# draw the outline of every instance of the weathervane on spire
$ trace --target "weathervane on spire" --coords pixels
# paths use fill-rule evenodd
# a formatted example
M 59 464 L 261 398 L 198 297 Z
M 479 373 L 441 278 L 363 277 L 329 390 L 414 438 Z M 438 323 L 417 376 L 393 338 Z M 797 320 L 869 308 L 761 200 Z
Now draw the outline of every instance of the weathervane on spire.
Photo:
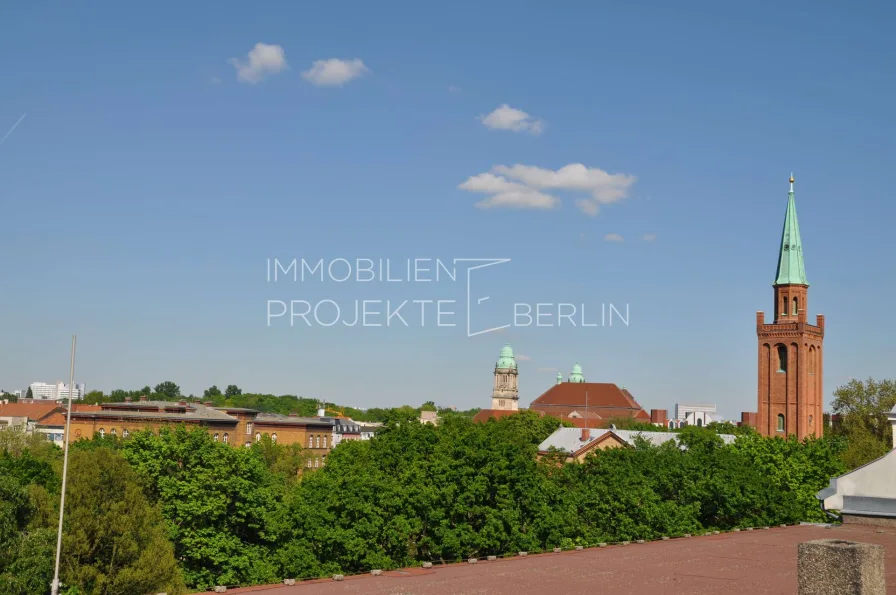
M 793 192 L 794 177 L 792 172 L 791 174 L 790 179 L 790 192 Z

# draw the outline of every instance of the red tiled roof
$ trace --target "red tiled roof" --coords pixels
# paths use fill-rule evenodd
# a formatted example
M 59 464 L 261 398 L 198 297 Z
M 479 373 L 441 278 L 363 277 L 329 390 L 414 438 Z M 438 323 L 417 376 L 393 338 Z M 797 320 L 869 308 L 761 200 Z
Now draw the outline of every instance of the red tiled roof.
M 574 408 L 583 407 L 587 404 L 589 408 L 594 407 L 641 408 L 630 396 L 625 394 L 617 385 L 610 383 L 582 383 L 564 382 L 554 385 L 534 401 L 530 407 L 535 408 L 546 405 L 561 405 Z
M 8 403 L 4 405 L 0 405 L 0 416 L 19 417 L 26 417 L 33 421 L 39 421 L 48 416 L 58 409 L 64 409 L 53 402 L 48 403 Z
M 628 418 L 649 421 L 650 417 L 640 406 L 629 391 L 611 383 L 574 383 L 566 382 L 552 386 L 532 403 L 531 409 L 542 411 L 548 415 L 570 421 L 577 427 L 582 427 L 581 419 L 598 420 L 598 426 L 607 425 L 612 418 Z M 579 413 L 579 421 L 568 416 L 573 412 Z
M 64 427 L 66 422 L 66 409 L 64 406 L 60 406 L 47 416 L 39 420 L 38 425 L 45 426 Z M 72 408 L 73 413 L 78 412 L 100 411 L 102 408 L 97 405 L 93 405 L 73 403 Z
M 65 413 L 59 412 L 54 412 L 40 421 L 39 425 L 44 426 L 56 426 L 61 427 L 65 426 L 66 418 Z

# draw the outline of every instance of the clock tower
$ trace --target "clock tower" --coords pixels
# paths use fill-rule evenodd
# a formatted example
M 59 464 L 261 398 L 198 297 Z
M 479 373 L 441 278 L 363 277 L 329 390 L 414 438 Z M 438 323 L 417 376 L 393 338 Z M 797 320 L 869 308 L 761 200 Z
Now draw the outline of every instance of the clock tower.
M 757 429 L 762 435 L 785 437 L 794 434 L 800 439 L 813 435 L 819 437 L 823 435 L 823 395 L 822 382 L 823 342 L 825 326 L 824 316 L 819 314 L 814 325 L 807 323 L 808 288 L 793 189 L 794 180 L 791 176 L 774 289 L 774 321 L 766 325 L 764 312 L 757 312 L 756 320 L 758 343 L 758 404 Z

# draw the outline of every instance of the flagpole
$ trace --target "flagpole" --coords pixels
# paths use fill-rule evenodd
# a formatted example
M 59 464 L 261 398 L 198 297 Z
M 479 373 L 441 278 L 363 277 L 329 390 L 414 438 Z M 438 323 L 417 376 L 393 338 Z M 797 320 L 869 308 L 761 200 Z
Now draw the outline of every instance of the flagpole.
M 54 576 L 51 586 L 51 595 L 58 595 L 59 591 L 59 575 L 62 540 L 63 523 L 67 476 L 67 469 L 69 449 L 70 424 L 72 405 L 72 395 L 74 387 L 75 354 L 76 348 L 76 336 L 73 334 L 72 341 L 69 390 L 64 439 L 64 456 L 58 529 Z

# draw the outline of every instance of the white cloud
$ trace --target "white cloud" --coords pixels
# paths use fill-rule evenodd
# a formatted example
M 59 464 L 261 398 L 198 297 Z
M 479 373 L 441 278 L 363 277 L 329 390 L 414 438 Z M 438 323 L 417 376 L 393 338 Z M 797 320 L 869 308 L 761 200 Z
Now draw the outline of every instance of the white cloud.
M 491 173 L 483 173 L 476 176 L 471 177 L 459 186 L 460 189 L 472 192 L 492 195 L 475 204 L 481 208 L 493 208 L 497 207 L 531 209 L 553 209 L 559 204 L 559 199 L 550 195 L 535 190 L 525 185 L 509 181 L 505 178 Z
M 546 367 L 542 368 L 538 368 L 535 372 L 542 373 L 552 373 L 557 372 L 557 368 L 553 367 Z
M 508 207 L 550 209 L 559 206 L 561 200 L 548 192 L 557 190 L 588 193 L 588 197 L 576 200 L 576 205 L 586 214 L 594 216 L 599 212 L 599 206 L 620 201 L 626 197 L 636 178 L 626 174 L 610 174 L 597 168 L 590 168 L 580 164 L 570 164 L 558 170 L 554 170 L 518 164 L 511 166 L 497 165 L 490 172 L 479 174 L 470 178 L 458 187 L 464 190 L 492 195 L 476 205 L 483 207 Z
M 531 361 L 532 359 L 530 356 L 522 354 L 515 354 L 515 359 L 522 361 Z
M 313 61 L 310 69 L 302 73 L 303 78 L 317 86 L 341 86 L 370 71 L 361 59 L 345 60 L 335 59 Z
M 656 238 L 656 234 L 645 234 L 643 237 L 644 240 L 650 242 L 654 241 Z
M 545 125 L 543 121 L 535 118 L 523 111 L 511 107 L 507 104 L 503 104 L 487 115 L 479 117 L 485 127 L 495 130 L 508 130 L 516 132 L 527 132 L 534 135 L 539 135 L 544 131 Z
M 222 82 L 222 80 L 218 77 L 212 77 L 209 81 L 213 84 L 221 84 Z
M 284 49 L 278 45 L 270 45 L 258 42 L 249 52 L 245 60 L 233 58 L 229 61 L 236 69 L 238 81 L 246 83 L 255 84 L 263 80 L 266 76 L 280 72 L 287 68 Z
M 610 233 L 610 234 L 605 235 L 604 239 L 605 241 L 614 242 L 622 242 L 624 241 L 622 236 L 618 234 L 614 233 Z
M 453 85 L 448 86 L 448 91 L 451 93 L 460 93 L 462 92 L 461 88 L 458 87 Z

